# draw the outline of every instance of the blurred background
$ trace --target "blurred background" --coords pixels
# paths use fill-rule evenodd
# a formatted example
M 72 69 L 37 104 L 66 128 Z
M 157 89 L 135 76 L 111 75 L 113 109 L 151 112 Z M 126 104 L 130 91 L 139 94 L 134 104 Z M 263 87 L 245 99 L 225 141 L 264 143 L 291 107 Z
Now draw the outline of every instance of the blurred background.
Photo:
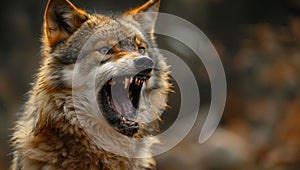
M 212 42 L 217 50 L 223 63 L 227 79 L 228 91 L 226 106 L 219 128 L 206 144 L 199 144 L 198 139 L 201 128 L 201 123 L 205 117 L 210 100 L 210 86 L 205 68 L 197 58 L 194 53 L 182 44 L 170 40 L 166 37 L 158 36 L 158 41 L 160 48 L 169 50 L 179 56 L 189 65 L 196 77 L 200 87 L 201 103 L 199 118 L 193 129 L 183 141 L 170 151 L 156 157 L 159 170 L 180 170 L 184 169 L 199 170 L 295 170 L 300 168 L 300 34 L 300 0 L 162 0 L 161 11 L 179 16 L 191 22 L 204 32 Z M 29 89 L 41 57 L 39 52 L 40 46 L 41 28 L 43 20 L 43 14 L 47 0 L 13 0 L 0 2 L 0 19 L 1 23 L 0 34 L 0 170 L 8 169 L 10 159 L 8 142 L 13 121 L 17 119 L 16 113 L 19 111 L 27 97 L 26 93 Z M 101 11 L 111 12 L 116 10 L 123 11 L 143 3 L 147 0 L 116 0 L 112 1 L 104 0 L 72 0 L 74 4 L 90 12 Z M 176 117 L 180 102 L 180 92 L 171 93 L 170 102 L 171 108 L 163 116 L 163 129 L 167 129 L 172 124 Z

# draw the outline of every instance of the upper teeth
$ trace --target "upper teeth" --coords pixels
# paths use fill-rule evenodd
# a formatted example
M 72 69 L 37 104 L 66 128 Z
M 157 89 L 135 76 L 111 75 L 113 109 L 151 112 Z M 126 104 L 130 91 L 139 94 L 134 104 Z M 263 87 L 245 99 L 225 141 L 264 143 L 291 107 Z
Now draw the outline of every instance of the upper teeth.
M 122 80 L 122 84 L 123 84 L 125 89 L 129 88 L 129 87 L 131 83 L 135 83 L 135 85 L 139 86 L 143 84 L 145 81 L 147 86 L 149 78 L 145 77 L 132 77 L 130 78 L 124 78 L 123 82 Z M 112 86 L 116 85 L 116 82 L 119 80 L 110 80 L 108 84 Z

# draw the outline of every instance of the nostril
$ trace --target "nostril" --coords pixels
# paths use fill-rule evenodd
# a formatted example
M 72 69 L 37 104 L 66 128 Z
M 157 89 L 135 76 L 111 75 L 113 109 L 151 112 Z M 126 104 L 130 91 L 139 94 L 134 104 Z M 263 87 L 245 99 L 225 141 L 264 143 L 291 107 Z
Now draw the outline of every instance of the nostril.
M 153 60 L 150 58 L 146 56 L 140 56 L 142 57 L 137 57 L 134 61 L 135 66 L 138 68 L 142 69 L 153 68 L 154 64 Z

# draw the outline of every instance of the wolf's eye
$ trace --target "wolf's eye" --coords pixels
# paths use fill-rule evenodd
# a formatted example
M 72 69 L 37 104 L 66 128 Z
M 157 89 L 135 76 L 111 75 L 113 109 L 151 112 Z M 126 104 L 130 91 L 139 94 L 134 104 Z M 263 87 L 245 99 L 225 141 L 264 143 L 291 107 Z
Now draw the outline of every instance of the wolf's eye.
M 106 46 L 102 47 L 98 50 L 100 53 L 104 55 L 111 54 L 113 53 L 113 50 L 110 48 Z
M 139 53 L 143 55 L 143 53 L 144 55 L 146 51 L 145 47 L 139 47 L 138 50 Z

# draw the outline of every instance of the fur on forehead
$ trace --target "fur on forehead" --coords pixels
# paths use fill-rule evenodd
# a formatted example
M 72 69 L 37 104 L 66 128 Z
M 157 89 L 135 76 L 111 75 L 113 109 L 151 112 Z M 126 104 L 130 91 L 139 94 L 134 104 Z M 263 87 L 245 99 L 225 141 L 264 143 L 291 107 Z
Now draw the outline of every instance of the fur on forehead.
M 97 14 L 90 14 L 88 20 L 83 25 L 83 27 L 91 28 L 90 33 L 91 37 L 89 38 L 89 42 L 92 44 L 98 43 L 96 42 L 101 41 L 111 41 L 116 42 L 115 44 L 123 40 L 134 40 L 135 37 L 138 38 L 138 41 L 146 42 L 148 39 L 147 34 L 143 32 L 143 31 L 139 26 L 138 24 L 133 21 L 132 23 L 129 23 L 127 19 L 121 16 L 114 17 L 110 17 Z M 79 36 L 80 36 L 81 32 L 86 30 L 84 29 L 80 29 L 75 33 L 74 37 Z M 107 45 L 113 45 L 112 43 L 108 43 Z
M 66 41 L 79 29 L 87 22 L 94 24 L 92 28 L 99 27 L 104 24 L 108 24 L 111 22 L 119 22 L 128 27 L 134 26 L 144 33 L 152 34 L 154 30 L 155 21 L 158 14 L 159 0 L 150 0 L 143 5 L 134 9 L 127 11 L 118 17 L 106 17 L 102 15 L 89 14 L 73 5 L 70 1 L 66 0 L 49 0 L 45 11 L 44 18 L 44 31 L 43 42 L 47 48 L 51 48 L 56 46 L 61 43 Z
M 93 28 L 100 31 L 100 30 L 107 31 L 107 33 L 113 33 L 120 32 L 133 36 L 134 34 L 138 34 L 141 36 L 143 35 L 144 31 L 136 21 L 130 18 L 123 16 L 108 16 L 97 14 L 91 14 L 90 13 L 89 18 L 86 23 L 90 26 L 93 26 Z

